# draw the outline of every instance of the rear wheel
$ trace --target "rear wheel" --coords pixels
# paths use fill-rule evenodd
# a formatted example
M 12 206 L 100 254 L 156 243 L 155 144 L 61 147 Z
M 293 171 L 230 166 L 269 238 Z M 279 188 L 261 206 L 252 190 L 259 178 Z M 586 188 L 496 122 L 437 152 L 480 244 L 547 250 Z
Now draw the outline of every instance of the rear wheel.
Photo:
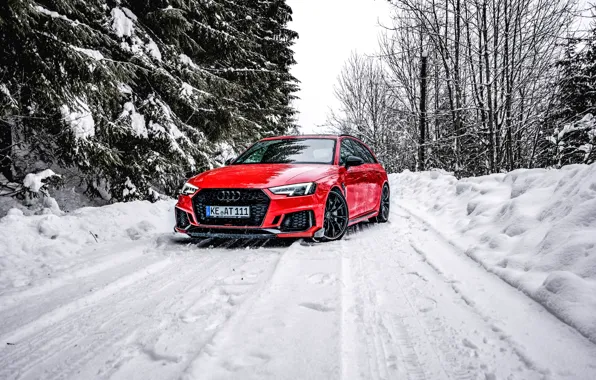
M 388 221 L 390 213 L 390 189 L 387 183 L 383 187 L 380 199 L 379 214 L 375 217 L 371 218 L 370 221 L 374 223 L 385 223 Z
M 324 236 L 319 241 L 331 241 L 340 240 L 346 233 L 348 226 L 348 207 L 344 197 L 338 190 L 332 190 L 329 194 L 326 204 L 323 228 L 324 226 Z

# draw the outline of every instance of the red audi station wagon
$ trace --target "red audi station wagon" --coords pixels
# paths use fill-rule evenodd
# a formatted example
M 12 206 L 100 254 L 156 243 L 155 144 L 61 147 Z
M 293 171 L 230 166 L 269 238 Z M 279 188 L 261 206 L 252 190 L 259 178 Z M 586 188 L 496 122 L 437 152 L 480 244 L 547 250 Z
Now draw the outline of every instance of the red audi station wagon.
M 369 147 L 357 138 L 346 135 L 307 135 L 266 138 L 256 143 L 224 167 L 207 171 L 189 179 L 184 185 L 175 208 L 176 223 L 175 231 L 196 238 L 237 238 L 258 239 L 283 238 L 308 238 L 318 241 L 331 241 L 341 239 L 349 226 L 367 220 L 383 223 L 388 221 L 390 208 L 390 191 L 387 174 Z

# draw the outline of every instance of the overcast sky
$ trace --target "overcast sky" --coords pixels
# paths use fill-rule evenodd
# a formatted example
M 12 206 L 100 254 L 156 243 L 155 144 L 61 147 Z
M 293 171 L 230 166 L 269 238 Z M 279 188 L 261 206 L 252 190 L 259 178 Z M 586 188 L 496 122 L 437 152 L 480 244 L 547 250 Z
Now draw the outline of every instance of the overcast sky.
M 293 21 L 289 27 L 299 33 L 299 39 L 294 47 L 297 65 L 293 67 L 292 73 L 300 82 L 301 91 L 297 94 L 301 99 L 297 101 L 296 107 L 300 113 L 298 121 L 304 133 L 319 132 L 315 127 L 325 122 L 329 107 L 334 107 L 333 87 L 345 61 L 353 50 L 364 53 L 374 53 L 377 49 L 377 39 L 379 32 L 378 19 L 388 20 L 389 7 L 387 0 L 287 0 L 293 11 Z

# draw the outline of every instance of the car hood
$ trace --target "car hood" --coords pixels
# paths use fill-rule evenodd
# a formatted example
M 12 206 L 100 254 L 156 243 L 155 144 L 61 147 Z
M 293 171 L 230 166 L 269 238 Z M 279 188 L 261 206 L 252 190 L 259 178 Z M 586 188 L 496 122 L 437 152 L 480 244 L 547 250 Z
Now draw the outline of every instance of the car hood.
M 312 182 L 333 174 L 337 172 L 338 168 L 332 165 L 304 164 L 243 164 L 241 165 L 232 165 L 211 170 L 198 175 L 189 180 L 190 183 L 200 188 L 266 188 L 295 183 Z

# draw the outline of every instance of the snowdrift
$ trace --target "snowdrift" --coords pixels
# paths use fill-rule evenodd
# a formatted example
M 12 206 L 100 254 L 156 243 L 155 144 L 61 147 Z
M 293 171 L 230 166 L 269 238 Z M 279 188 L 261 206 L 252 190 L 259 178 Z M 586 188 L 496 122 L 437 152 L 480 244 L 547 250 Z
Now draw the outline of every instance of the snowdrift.
M 398 205 L 424 220 L 482 266 L 531 297 L 559 318 L 596 343 L 596 164 L 590 165 L 571 165 L 559 170 L 533 169 L 458 180 L 450 174 L 437 171 L 419 173 L 405 172 L 391 176 L 392 191 Z
M 518 170 L 510 173 L 458 180 L 450 174 L 437 171 L 418 173 L 407 172 L 390 176 L 395 206 L 402 207 L 427 223 L 472 259 L 508 283 L 524 292 L 562 320 L 596 343 L 596 164 L 568 166 L 560 170 Z M 75 268 L 92 267 L 94 260 L 100 261 L 98 247 L 113 247 L 113 252 L 125 252 L 125 246 L 139 247 L 142 255 L 143 245 L 159 244 L 160 237 L 169 237 L 172 230 L 174 200 L 153 203 L 145 202 L 122 203 L 96 208 L 88 207 L 65 213 L 59 210 L 55 202 L 49 202 L 41 215 L 25 216 L 21 210 L 13 208 L 0 221 L 0 294 L 7 295 L 57 279 L 68 279 Z M 108 260 L 121 260 L 117 254 Z
M 8 215 L 0 219 L 0 295 L 12 289 L 36 284 L 58 276 L 57 272 L 68 273 L 68 269 L 76 264 L 92 258 L 95 246 L 99 243 L 121 244 L 138 240 L 149 235 L 170 232 L 174 224 L 173 211 L 175 200 L 152 203 L 145 201 L 122 203 L 101 207 L 90 207 L 82 208 L 70 213 L 65 213 L 59 210 L 55 202 L 48 202 L 48 207 L 43 210 L 44 214 L 25 216 L 20 209 L 14 208 L 8 211 Z

